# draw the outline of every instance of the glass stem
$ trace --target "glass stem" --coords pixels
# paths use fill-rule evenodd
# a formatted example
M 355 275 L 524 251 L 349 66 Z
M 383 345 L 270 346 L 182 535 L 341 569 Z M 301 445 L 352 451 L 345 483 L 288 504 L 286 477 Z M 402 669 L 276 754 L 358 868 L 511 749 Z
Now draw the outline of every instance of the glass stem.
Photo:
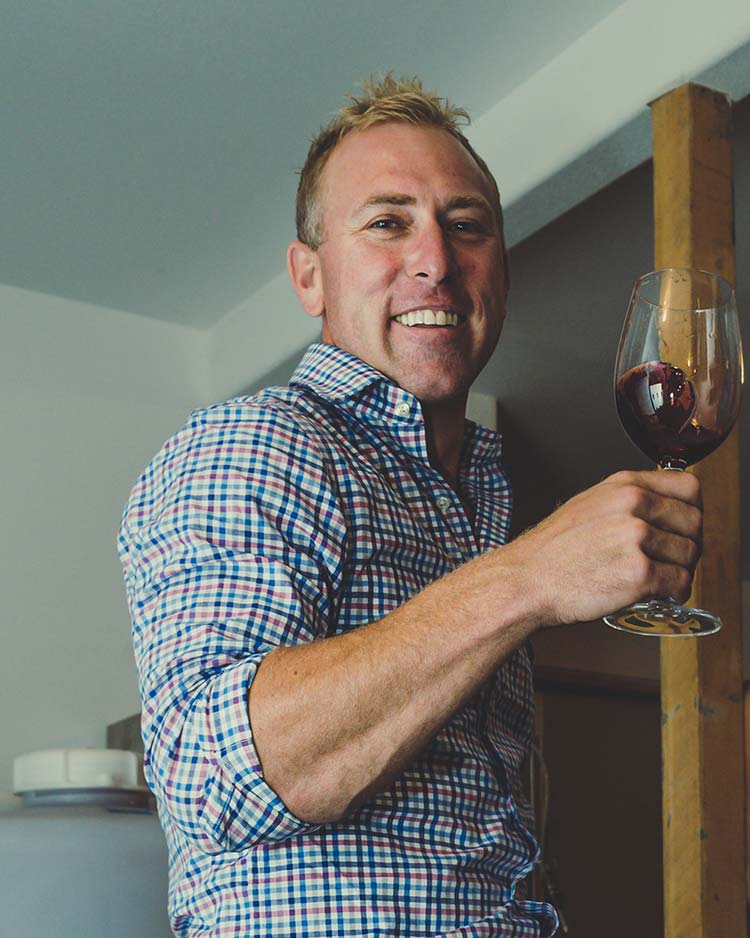
M 688 465 L 684 460 L 673 457 L 663 457 L 658 464 L 659 469 L 673 471 L 684 471 Z
M 676 471 L 680 472 L 685 471 L 687 465 L 685 461 L 675 458 L 669 457 L 665 457 L 660 460 L 658 465 L 659 469 L 666 471 Z M 675 614 L 678 615 L 677 610 L 682 609 L 681 605 L 672 596 L 668 596 L 661 599 L 654 599 L 652 602 L 662 603 L 675 608 Z

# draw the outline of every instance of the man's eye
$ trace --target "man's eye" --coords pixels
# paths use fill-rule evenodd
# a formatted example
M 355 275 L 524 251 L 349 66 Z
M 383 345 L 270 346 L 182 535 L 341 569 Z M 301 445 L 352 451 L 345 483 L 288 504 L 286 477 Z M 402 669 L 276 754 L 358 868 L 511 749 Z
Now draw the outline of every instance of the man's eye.
M 451 222 L 450 225 L 451 230 L 470 233 L 482 233 L 484 229 L 482 224 L 476 220 L 466 219 L 462 219 Z
M 403 223 L 400 219 L 392 218 L 378 218 L 371 222 L 368 227 L 377 230 L 396 230 L 403 227 Z

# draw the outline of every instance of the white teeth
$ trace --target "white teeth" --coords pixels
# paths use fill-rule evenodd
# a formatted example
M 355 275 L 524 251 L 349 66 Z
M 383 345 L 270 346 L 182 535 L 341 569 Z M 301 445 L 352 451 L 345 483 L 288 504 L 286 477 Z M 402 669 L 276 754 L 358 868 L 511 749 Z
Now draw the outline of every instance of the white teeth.
M 423 309 L 405 313 L 395 317 L 395 321 L 407 326 L 421 325 L 434 326 L 447 326 L 454 327 L 458 326 L 459 318 L 456 313 L 449 312 L 442 310 Z

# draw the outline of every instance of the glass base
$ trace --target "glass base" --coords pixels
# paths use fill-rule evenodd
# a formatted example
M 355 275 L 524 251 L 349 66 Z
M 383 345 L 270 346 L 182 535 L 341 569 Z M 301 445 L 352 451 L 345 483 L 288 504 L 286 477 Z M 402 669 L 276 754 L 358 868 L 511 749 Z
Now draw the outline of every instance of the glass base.
M 692 637 L 713 634 L 722 627 L 721 619 L 708 612 L 700 609 L 682 606 L 667 600 L 654 600 L 637 603 L 616 613 L 604 617 L 604 623 L 615 629 L 641 635 L 650 635 L 658 637 Z

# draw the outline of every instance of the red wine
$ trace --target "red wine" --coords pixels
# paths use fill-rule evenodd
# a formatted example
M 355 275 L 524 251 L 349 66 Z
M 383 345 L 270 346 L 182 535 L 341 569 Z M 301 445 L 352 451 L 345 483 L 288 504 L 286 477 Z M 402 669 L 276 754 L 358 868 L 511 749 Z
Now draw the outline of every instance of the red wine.
M 675 468 L 684 468 L 704 458 L 720 445 L 727 434 L 701 426 L 695 416 L 697 402 L 693 385 L 679 368 L 663 362 L 648 362 L 636 366 L 620 378 L 616 387 L 617 410 L 624 428 L 632 440 L 643 453 L 660 465 Z

